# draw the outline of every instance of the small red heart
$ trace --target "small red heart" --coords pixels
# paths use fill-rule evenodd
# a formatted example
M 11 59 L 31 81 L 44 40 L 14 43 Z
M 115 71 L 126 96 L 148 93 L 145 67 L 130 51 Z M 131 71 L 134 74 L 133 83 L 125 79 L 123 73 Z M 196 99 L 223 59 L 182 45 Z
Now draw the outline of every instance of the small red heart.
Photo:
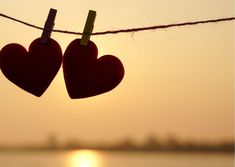
M 40 43 L 40 38 L 36 39 L 30 44 L 28 53 L 23 46 L 14 43 L 6 45 L 0 52 L 0 67 L 4 75 L 12 82 L 16 85 L 28 92 L 36 96 L 40 97 L 45 91 L 47 89 L 57 73 L 61 65 L 62 61 L 62 52 L 60 46 L 56 41 L 52 39 L 48 39 L 47 45 Z
M 121 62 L 117 57 L 110 55 L 106 55 L 101 57 L 97 59 L 98 50 L 95 44 L 90 40 L 87 46 L 80 46 L 80 39 L 76 39 L 70 43 L 66 50 L 64 54 L 63 61 L 63 67 L 64 77 L 68 93 L 70 97 L 74 99 L 77 98 L 83 98 L 98 95 L 109 91 L 116 87 L 120 83 L 124 76 L 124 68 Z

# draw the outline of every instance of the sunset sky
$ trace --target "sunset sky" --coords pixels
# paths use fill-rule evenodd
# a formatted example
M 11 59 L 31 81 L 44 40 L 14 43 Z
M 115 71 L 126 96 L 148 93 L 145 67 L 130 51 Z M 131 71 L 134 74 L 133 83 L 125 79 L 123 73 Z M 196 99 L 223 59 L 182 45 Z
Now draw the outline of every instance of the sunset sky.
M 200 25 L 124 34 L 99 36 L 92 36 L 91 40 L 96 43 L 99 51 L 99 56 L 110 54 L 117 56 L 125 66 L 125 77 L 119 86 L 110 92 L 90 98 L 73 100 L 68 97 L 61 68 L 58 74 L 42 97 L 38 98 L 22 90 L 10 82 L 4 75 L 0 72 L 0 143 L 10 143 L 43 142 L 48 135 L 53 134 L 57 135 L 60 141 L 65 141 L 71 139 L 80 139 L 86 141 L 108 141 L 117 140 L 128 137 L 138 140 L 144 139 L 147 135 L 152 134 L 162 137 L 174 135 L 182 139 L 209 140 L 219 140 L 233 137 L 234 109 L 234 21 L 221 23 Z M 107 0 L 53 0 L 49 1 L 43 0 L 38 1 L 26 0 L 0 0 L 0 13 L 23 20 L 36 25 L 43 27 L 50 8 L 58 9 L 54 29 L 68 30 L 82 32 L 87 16 L 88 10 L 95 10 L 97 14 L 95 23 L 94 32 L 175 23 L 189 21 L 213 19 L 235 16 L 233 0 L 207 0 L 203 1 L 195 0 L 122 0 L 117 1 Z M 0 17 L 0 49 L 10 43 L 18 43 L 27 48 L 33 40 L 41 36 L 42 31 Z M 58 42 L 64 52 L 69 43 L 80 36 L 56 33 L 52 33 L 52 38 Z

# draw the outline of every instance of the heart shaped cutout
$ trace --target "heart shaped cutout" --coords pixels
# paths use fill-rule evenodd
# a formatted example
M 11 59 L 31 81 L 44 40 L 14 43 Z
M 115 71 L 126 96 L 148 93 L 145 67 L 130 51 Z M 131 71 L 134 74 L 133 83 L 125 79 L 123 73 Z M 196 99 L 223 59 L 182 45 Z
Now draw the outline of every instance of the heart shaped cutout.
M 91 41 L 89 41 L 88 45 L 84 46 L 80 45 L 80 39 L 76 39 L 70 43 L 66 50 L 64 54 L 63 61 L 63 69 L 66 86 L 69 95 L 72 99 L 89 97 L 101 94 L 109 91 L 113 89 L 120 83 L 124 76 L 124 68 L 121 62 L 117 57 L 110 55 L 104 55 L 97 60 L 98 50 L 95 44 Z
M 0 52 L 0 67 L 4 75 L 12 82 L 24 90 L 36 96 L 40 97 L 45 91 L 47 89 L 59 70 L 62 62 L 62 52 L 60 46 L 56 41 L 52 39 L 48 39 L 47 45 L 40 43 L 40 38 L 37 38 L 30 44 L 28 53 L 23 46 L 14 43 L 6 45 Z

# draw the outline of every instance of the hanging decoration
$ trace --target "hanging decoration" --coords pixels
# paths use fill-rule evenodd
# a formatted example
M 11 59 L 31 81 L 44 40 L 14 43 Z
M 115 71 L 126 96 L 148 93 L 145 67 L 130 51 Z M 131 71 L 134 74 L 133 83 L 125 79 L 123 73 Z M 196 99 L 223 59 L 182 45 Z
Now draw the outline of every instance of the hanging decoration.
M 28 51 L 22 46 L 18 44 L 7 44 L 0 52 L 0 67 L 4 75 L 13 83 L 24 90 L 36 96 L 40 97 L 47 89 L 59 70 L 63 60 L 63 69 L 66 86 L 69 96 L 73 99 L 90 97 L 104 93 L 109 91 L 116 87 L 120 83 L 124 76 L 124 68 L 121 62 L 117 57 L 110 55 L 103 56 L 98 59 L 97 60 L 98 50 L 94 42 L 90 41 L 90 35 L 92 32 L 96 15 L 96 12 L 90 10 L 84 30 L 83 35 L 81 39 L 76 39 L 70 43 L 65 52 L 63 59 L 61 49 L 58 43 L 54 40 L 50 38 L 53 27 L 56 14 L 56 9 L 51 9 L 44 27 L 41 38 L 34 40 L 31 44 Z
M 62 60 L 62 52 L 59 44 L 54 40 L 50 38 L 51 32 L 53 28 L 54 24 L 54 20 L 56 15 L 56 10 L 51 9 L 46 22 L 41 38 L 36 39 L 30 44 L 28 52 L 23 46 L 14 43 L 6 45 L 0 52 L 0 67 L 4 75 L 12 82 L 19 87 L 28 92 L 36 96 L 40 97 L 47 89 L 59 70 L 61 66 Z

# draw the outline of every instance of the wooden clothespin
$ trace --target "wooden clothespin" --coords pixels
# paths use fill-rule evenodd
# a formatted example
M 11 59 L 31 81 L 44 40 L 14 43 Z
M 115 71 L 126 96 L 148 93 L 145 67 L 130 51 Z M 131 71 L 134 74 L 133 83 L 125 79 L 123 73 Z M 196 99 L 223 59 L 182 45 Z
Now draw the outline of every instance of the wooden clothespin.
M 86 22 L 83 32 L 83 33 L 82 37 L 80 41 L 80 45 L 84 46 L 88 46 L 87 45 L 90 39 L 90 34 L 91 36 L 94 26 L 94 24 L 96 16 L 96 11 L 90 10 L 89 11 L 88 16 Z
M 54 21 L 56 16 L 57 10 L 51 8 L 46 21 L 44 27 L 43 32 L 41 36 L 41 40 L 40 42 L 44 44 L 46 44 L 51 35 L 52 30 L 54 26 Z

